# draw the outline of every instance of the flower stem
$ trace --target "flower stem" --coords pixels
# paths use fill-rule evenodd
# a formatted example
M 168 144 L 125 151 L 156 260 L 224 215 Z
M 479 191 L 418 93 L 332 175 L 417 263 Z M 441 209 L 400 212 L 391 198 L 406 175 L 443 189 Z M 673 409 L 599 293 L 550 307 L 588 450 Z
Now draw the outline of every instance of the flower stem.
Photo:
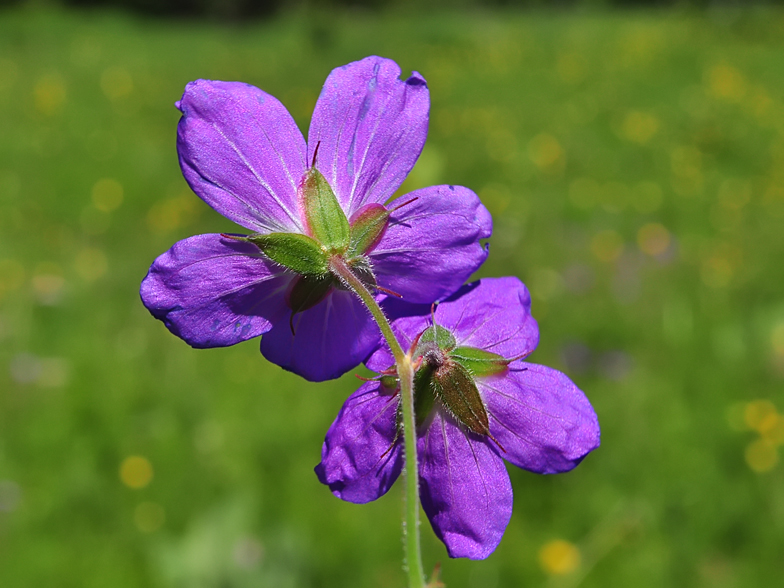
M 425 583 L 421 552 L 419 528 L 419 490 L 418 467 L 414 409 L 413 381 L 414 373 L 411 357 L 405 353 L 393 332 L 389 322 L 373 296 L 364 284 L 350 269 L 342 258 L 335 256 L 330 260 L 330 271 L 357 295 L 369 310 L 380 329 L 394 357 L 400 384 L 401 403 L 402 407 L 405 465 L 405 503 L 404 542 L 405 558 L 410 588 L 425 588 Z

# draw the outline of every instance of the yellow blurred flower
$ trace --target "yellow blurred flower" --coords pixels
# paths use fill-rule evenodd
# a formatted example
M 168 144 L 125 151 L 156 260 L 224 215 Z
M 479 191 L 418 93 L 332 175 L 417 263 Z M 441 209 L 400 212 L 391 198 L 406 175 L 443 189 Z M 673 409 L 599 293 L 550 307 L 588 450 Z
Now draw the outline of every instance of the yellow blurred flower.
M 151 481 L 153 477 L 153 469 L 149 460 L 142 456 L 133 455 L 126 458 L 122 463 L 120 467 L 120 478 L 123 483 L 130 488 L 139 489 L 146 487 Z
M 581 560 L 581 555 L 579 549 L 573 544 L 564 540 L 554 540 L 545 544 L 539 551 L 539 561 L 543 570 L 549 574 L 554 575 L 564 575 L 574 572 L 580 566 Z
M 624 243 L 622 238 L 615 230 L 606 230 L 598 233 L 594 236 L 591 242 L 591 251 L 600 261 L 607 262 L 612 262 L 618 259 L 622 253 L 624 248 Z
M 671 240 L 669 231 L 662 225 L 658 223 L 648 223 L 639 229 L 637 237 L 638 245 L 643 252 L 651 256 L 657 256 L 665 252 L 669 247 Z
M 745 453 L 745 459 L 748 466 L 756 473 L 764 473 L 773 469 L 778 462 L 778 453 L 775 445 L 766 439 L 758 439 L 747 446 Z

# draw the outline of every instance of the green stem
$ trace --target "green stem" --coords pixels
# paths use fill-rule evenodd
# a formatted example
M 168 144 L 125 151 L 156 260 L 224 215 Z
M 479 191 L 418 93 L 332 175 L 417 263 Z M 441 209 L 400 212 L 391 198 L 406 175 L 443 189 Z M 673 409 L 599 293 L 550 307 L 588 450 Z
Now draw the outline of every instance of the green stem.
M 330 261 L 330 270 L 358 296 L 372 314 L 394 356 L 400 385 L 403 425 L 405 466 L 405 515 L 404 540 L 405 558 L 409 581 L 409 588 L 425 588 L 425 581 L 421 553 L 419 527 L 419 483 L 414 408 L 413 380 L 414 371 L 410 356 L 405 353 L 394 334 L 386 317 L 373 296 L 364 284 L 350 269 L 342 258 L 335 256 Z

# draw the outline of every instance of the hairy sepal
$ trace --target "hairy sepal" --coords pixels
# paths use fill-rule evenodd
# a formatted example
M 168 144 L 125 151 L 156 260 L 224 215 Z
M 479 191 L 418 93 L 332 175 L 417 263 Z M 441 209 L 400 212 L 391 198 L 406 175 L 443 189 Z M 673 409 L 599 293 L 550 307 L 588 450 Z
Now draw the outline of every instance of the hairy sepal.
M 506 371 L 509 361 L 502 356 L 485 350 L 471 347 L 461 346 L 453 349 L 449 354 L 452 360 L 458 363 L 468 370 L 471 374 L 478 377 L 495 375 Z
M 361 255 L 373 249 L 382 238 L 388 225 L 390 213 L 383 205 L 376 203 L 371 203 L 366 205 L 353 214 L 350 223 L 350 242 L 348 251 L 350 256 Z
M 490 436 L 488 415 L 474 380 L 470 372 L 459 363 L 449 360 L 435 371 L 432 378 L 432 388 L 435 398 L 440 400 L 445 409 L 467 428 L 474 433 L 485 436 Z
M 417 348 L 414 355 L 419 356 L 423 355 L 426 350 L 434 344 L 440 349 L 445 352 L 449 352 L 456 347 L 456 341 L 454 335 L 447 329 L 436 324 L 434 324 L 421 333 L 418 340 Z
M 271 233 L 264 235 L 255 235 L 246 239 L 255 244 L 265 256 L 276 263 L 302 275 L 313 276 L 324 276 L 328 271 L 328 256 L 320 245 L 313 238 L 297 233 Z
M 325 178 L 315 167 L 311 167 L 306 173 L 300 186 L 299 193 L 300 205 L 311 236 L 323 246 L 328 253 L 344 253 L 348 248 L 350 240 L 350 226 L 348 220 L 331 188 Z
M 434 370 L 427 366 L 424 366 L 415 372 L 414 379 L 414 400 L 415 422 L 417 427 L 420 427 L 427 419 L 433 408 L 435 400 L 433 385 Z

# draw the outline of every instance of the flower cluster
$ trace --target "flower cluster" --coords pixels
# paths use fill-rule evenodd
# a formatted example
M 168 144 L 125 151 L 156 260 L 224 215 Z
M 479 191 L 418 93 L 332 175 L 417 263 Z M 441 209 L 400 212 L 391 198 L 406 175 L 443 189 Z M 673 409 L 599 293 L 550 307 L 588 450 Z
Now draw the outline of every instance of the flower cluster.
M 363 504 L 387 493 L 404 466 L 399 382 L 392 353 L 352 283 L 370 291 L 392 320 L 392 329 L 415 365 L 414 398 L 422 505 L 435 531 L 453 557 L 485 558 L 496 548 L 511 517 L 512 490 L 503 460 L 537 473 L 568 472 L 600 443 L 597 417 L 583 393 L 561 372 L 522 361 L 538 344 L 538 327 L 531 315 L 528 291 L 517 278 L 486 279 L 464 286 L 465 281 L 486 260 L 492 227 L 490 214 L 471 190 L 453 184 L 426 188 L 392 199 L 421 153 L 428 127 L 429 97 L 426 81 L 417 73 L 403 81 L 394 61 L 370 57 L 334 70 L 326 80 L 314 111 L 306 141 L 282 103 L 258 88 L 242 83 L 199 80 L 189 84 L 177 106 L 183 113 L 178 129 L 177 149 L 184 177 L 199 198 L 250 233 L 197 235 L 179 242 L 155 260 L 141 286 L 142 301 L 152 314 L 190 345 L 201 348 L 227 346 L 262 335 L 261 352 L 268 360 L 315 382 L 338 377 L 362 362 L 379 374 L 349 397 L 326 436 L 317 475 L 340 499 Z

